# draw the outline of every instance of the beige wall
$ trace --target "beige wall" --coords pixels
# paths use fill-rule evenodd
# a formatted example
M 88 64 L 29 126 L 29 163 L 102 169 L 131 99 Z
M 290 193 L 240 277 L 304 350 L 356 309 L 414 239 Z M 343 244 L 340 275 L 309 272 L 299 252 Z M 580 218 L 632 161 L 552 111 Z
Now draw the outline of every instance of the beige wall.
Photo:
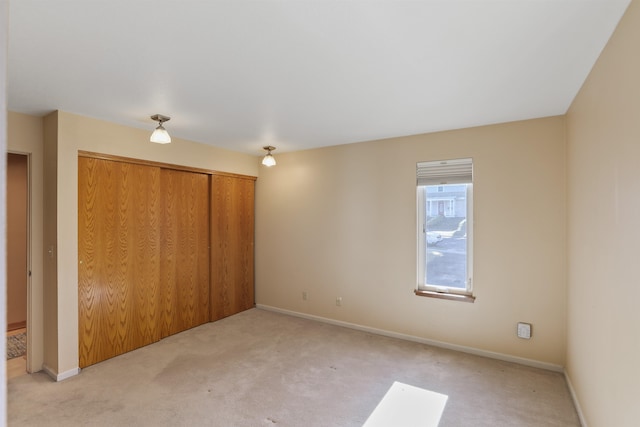
M 56 343 L 46 348 L 45 363 L 53 375 L 63 378 L 76 373 L 78 365 L 77 227 L 77 162 L 78 150 L 82 150 L 221 171 L 257 176 L 259 161 L 257 157 L 174 138 L 172 144 L 164 145 L 149 143 L 149 136 L 154 126 L 151 122 L 146 130 L 131 128 L 59 111 L 45 117 L 45 141 L 46 149 L 45 174 L 47 182 L 56 187 L 44 199 L 53 198 L 45 207 L 47 218 L 45 225 L 45 247 L 54 246 L 54 255 L 50 272 L 48 288 L 55 290 L 55 297 L 45 301 L 45 314 L 51 315 L 55 324 L 48 333 L 57 337 Z
M 407 335 L 540 362 L 558 367 L 564 365 L 566 332 L 566 237 L 565 126 L 563 117 L 543 119 L 339 146 L 277 155 L 277 167 L 261 169 L 256 189 L 256 299 L 258 304 Z M 472 157 L 474 161 L 474 290 L 477 300 L 473 304 L 414 296 L 416 284 L 416 204 L 415 171 L 417 161 Z M 516 338 L 517 321 L 533 323 L 533 338 L 529 341 Z M 343 306 L 335 307 L 336 296 L 343 297 Z M 307 301 L 302 301 L 302 291 L 310 293 Z
M 29 202 L 30 247 L 29 268 L 33 272 L 27 288 L 28 312 L 28 345 L 27 369 L 31 372 L 42 370 L 43 361 L 43 239 L 43 122 L 42 118 L 17 113 L 8 112 L 8 132 L 7 149 L 12 152 L 26 154 L 29 158 L 29 185 L 30 189 Z
M 640 419 L 638 400 L 640 393 L 640 311 L 637 306 L 640 299 L 640 282 L 636 270 L 640 246 L 640 107 L 640 4 L 634 0 L 619 25 L 572 105 L 567 116 L 568 154 L 568 232 L 569 258 L 568 287 L 569 291 L 567 371 L 583 412 L 584 419 L 589 426 L 637 426 Z

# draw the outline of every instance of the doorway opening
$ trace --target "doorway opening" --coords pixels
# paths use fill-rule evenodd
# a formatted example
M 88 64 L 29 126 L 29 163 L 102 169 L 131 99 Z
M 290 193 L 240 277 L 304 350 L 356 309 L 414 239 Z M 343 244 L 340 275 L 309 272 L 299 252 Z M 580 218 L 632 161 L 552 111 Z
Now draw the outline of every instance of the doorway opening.
M 29 156 L 23 154 L 7 153 L 7 178 L 6 182 L 7 202 L 6 211 L 7 225 L 7 332 L 7 377 L 22 375 L 27 372 L 27 341 L 28 291 L 30 275 L 29 220 Z

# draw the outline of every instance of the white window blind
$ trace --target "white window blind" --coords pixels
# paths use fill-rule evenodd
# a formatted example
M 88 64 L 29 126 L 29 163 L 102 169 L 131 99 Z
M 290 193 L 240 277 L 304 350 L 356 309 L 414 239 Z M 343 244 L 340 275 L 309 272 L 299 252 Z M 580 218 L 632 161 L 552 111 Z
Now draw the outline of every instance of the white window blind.
M 460 159 L 440 161 L 421 162 L 417 164 L 417 186 L 434 185 L 472 183 L 473 168 L 472 159 L 468 158 L 466 159 Z

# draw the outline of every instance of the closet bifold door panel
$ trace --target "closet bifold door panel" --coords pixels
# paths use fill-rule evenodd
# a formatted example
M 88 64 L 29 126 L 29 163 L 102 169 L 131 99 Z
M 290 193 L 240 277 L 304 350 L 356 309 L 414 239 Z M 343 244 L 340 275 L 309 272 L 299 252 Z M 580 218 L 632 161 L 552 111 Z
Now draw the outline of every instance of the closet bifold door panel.
M 160 168 L 92 158 L 78 157 L 79 206 L 78 231 L 79 277 L 79 365 L 84 367 L 160 340 L 160 322 L 162 311 L 159 288 L 160 256 Z
M 214 321 L 254 307 L 254 190 L 255 178 L 220 174 L 212 175 L 211 195 L 211 320 Z
M 163 169 L 161 173 L 162 203 L 161 251 L 160 275 L 164 312 L 162 330 L 163 337 L 209 322 L 209 176 L 205 174 Z

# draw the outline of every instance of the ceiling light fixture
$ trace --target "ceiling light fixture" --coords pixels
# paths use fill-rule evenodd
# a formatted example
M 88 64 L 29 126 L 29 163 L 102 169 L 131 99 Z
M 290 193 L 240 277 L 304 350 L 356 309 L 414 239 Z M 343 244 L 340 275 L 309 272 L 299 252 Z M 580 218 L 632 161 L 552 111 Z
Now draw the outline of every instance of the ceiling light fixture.
M 171 137 L 163 126 L 163 122 L 169 121 L 170 117 L 158 114 L 156 114 L 151 116 L 151 120 L 152 119 L 159 122 L 159 126 L 154 130 L 150 138 L 150 141 L 155 143 L 164 144 L 171 143 Z
M 276 161 L 271 152 L 272 151 L 276 149 L 276 147 L 270 146 L 264 146 L 263 149 L 267 151 L 267 153 L 263 159 L 262 164 L 268 167 L 272 167 L 272 166 L 276 165 Z

